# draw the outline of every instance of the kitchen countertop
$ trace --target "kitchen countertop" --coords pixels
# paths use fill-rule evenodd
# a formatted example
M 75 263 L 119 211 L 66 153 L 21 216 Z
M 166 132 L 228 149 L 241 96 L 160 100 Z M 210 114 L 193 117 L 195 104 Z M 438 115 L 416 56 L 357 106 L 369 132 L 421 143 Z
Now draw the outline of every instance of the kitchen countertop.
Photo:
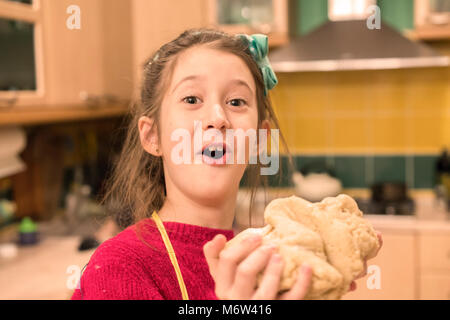
M 439 232 L 450 233 L 450 213 L 437 210 L 435 205 L 433 192 L 418 192 L 414 199 L 416 206 L 416 210 L 414 215 L 388 215 L 364 213 L 364 218 L 370 221 L 375 229 L 384 230 L 389 230 L 413 232 Z M 239 231 L 245 229 L 248 224 L 248 209 L 249 193 L 240 191 L 238 198 L 238 202 L 236 218 L 238 226 L 235 229 Z M 262 204 L 264 200 L 263 192 L 256 195 L 256 203 L 252 213 L 252 219 L 253 227 L 261 227 L 265 224 L 263 217 L 264 205 Z M 267 203 L 276 198 L 287 197 L 295 194 L 295 190 L 287 188 L 283 189 L 268 189 L 267 198 Z M 360 194 L 345 191 L 343 192 L 353 197 Z
M 73 272 L 79 269 L 80 273 L 94 251 L 94 249 L 79 252 L 77 249 L 80 242 L 80 237 L 76 236 L 47 236 L 38 245 L 23 247 L 18 247 L 18 255 L 12 259 L 0 258 L 0 300 L 18 299 L 29 300 L 34 299 L 39 300 L 43 299 L 48 300 L 65 300 L 70 299 L 73 291 L 69 286 L 73 285 L 74 281 L 70 281 L 79 277 Z
M 446 232 L 450 233 L 450 220 L 440 219 L 426 219 L 415 216 L 384 215 L 369 214 L 365 214 L 364 218 L 371 222 L 375 229 L 384 230 L 409 231 L 420 232 Z

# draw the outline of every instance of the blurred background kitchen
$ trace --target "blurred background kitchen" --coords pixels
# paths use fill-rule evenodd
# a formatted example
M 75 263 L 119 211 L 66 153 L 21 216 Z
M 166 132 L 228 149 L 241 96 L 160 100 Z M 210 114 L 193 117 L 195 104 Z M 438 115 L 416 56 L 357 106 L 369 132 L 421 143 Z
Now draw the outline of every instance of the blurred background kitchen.
M 100 201 L 105 180 L 121 147 L 128 108 L 139 91 L 142 63 L 151 53 L 186 29 L 194 27 L 215 27 L 231 33 L 263 33 L 269 35 L 270 59 L 280 83 L 271 93 L 274 107 L 294 160 L 294 170 L 284 168 L 280 176 L 270 177 L 268 193 L 257 193 L 250 221 L 248 213 L 249 196 L 244 178 L 239 194 L 234 227 L 237 232 L 249 226 L 262 226 L 264 205 L 273 198 L 295 194 L 313 202 L 344 192 L 353 196 L 374 227 L 383 232 L 384 246 L 378 257 L 368 263 L 381 271 L 358 281 L 358 291 L 346 295 L 347 299 L 450 299 L 450 0 L 156 0 L 0 0 L 0 299 L 69 299 L 84 266 L 97 246 L 121 230 Z M 376 276 L 380 277 L 379 286 L 368 285 Z M 287 157 L 281 153 L 281 163 L 287 164 Z

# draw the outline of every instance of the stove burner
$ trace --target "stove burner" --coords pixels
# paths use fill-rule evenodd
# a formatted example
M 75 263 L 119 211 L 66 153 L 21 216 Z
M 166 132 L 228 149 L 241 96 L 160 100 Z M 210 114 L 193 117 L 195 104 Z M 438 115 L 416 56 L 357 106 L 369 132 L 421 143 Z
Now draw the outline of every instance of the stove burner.
M 360 210 L 365 214 L 375 214 L 398 215 L 414 215 L 415 205 L 413 200 L 409 198 L 406 199 L 401 201 L 378 201 L 370 199 L 354 199 L 357 203 Z

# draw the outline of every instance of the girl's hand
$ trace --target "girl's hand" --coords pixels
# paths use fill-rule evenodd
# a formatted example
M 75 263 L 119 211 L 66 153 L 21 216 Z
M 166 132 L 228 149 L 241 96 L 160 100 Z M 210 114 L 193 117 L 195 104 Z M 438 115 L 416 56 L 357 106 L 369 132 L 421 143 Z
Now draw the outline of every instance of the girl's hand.
M 305 265 L 299 269 L 299 277 L 293 287 L 288 291 L 278 295 L 278 288 L 284 264 L 280 254 L 274 252 L 277 247 L 261 245 L 262 240 L 261 236 L 254 236 L 243 240 L 241 245 L 231 247 L 224 249 L 227 240 L 222 234 L 218 234 L 210 241 L 205 244 L 203 248 L 206 260 L 215 283 L 215 291 L 216 295 L 219 299 L 238 300 L 248 300 L 252 299 L 263 300 L 281 299 L 284 300 L 294 300 L 303 299 L 307 292 L 311 283 L 312 273 L 311 268 Z M 262 281 L 257 289 L 257 275 L 264 270 Z
M 364 263 L 364 271 L 359 275 L 354 279 L 356 280 L 366 276 L 367 274 L 367 259 Z M 377 235 L 380 245 L 378 250 L 375 256 L 377 255 L 383 244 L 382 235 L 380 231 L 376 231 Z M 353 291 L 356 290 L 357 286 L 356 282 L 354 281 L 352 281 L 349 291 Z

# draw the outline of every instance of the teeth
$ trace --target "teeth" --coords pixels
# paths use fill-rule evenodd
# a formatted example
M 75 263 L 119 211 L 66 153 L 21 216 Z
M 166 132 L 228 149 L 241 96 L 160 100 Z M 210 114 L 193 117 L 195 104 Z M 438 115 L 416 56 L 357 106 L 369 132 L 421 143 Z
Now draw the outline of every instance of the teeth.
M 223 145 L 215 145 L 213 146 L 209 146 L 204 149 L 203 154 L 204 155 L 213 158 L 218 159 L 224 156 L 224 149 Z

